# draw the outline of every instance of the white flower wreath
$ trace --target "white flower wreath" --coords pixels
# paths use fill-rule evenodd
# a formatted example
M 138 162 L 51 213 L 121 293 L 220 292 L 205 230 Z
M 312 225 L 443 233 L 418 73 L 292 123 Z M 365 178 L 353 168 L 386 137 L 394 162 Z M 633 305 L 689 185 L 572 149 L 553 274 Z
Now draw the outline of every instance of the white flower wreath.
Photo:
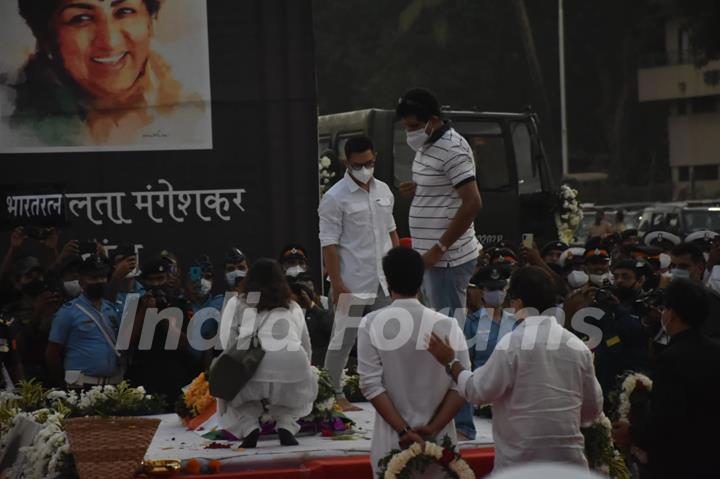
M 426 442 L 424 449 L 420 444 L 415 443 L 408 448 L 393 455 L 388 463 L 383 475 L 384 479 L 395 479 L 401 474 L 411 460 L 420 456 L 427 456 L 439 462 L 442 459 L 446 449 L 432 442 Z M 476 477 L 474 472 L 466 462 L 460 458 L 457 454 L 453 453 L 455 457 L 446 465 L 446 470 L 455 474 L 460 479 L 473 479 Z

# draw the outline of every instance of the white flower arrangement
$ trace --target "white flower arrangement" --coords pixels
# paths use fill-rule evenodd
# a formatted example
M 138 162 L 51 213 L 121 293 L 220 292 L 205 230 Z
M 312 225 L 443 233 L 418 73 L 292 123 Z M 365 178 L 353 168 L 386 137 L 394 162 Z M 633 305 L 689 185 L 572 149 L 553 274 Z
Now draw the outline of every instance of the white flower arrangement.
M 393 455 L 386 467 L 383 477 L 386 479 L 396 479 L 404 470 L 408 465 L 410 461 L 419 456 L 427 456 L 436 461 L 440 461 L 442 459 L 445 449 L 442 447 L 432 442 L 426 442 L 424 448 L 416 442 L 406 449 Z M 456 457 L 448 464 L 447 469 L 456 474 L 459 479 L 475 479 L 475 473 L 464 460 Z
M 44 409 L 29 413 L 23 413 L 17 416 L 42 424 L 42 428 L 36 435 L 30 445 L 19 449 L 19 458 L 8 471 L 8 475 L 13 478 L 15 474 L 28 479 L 51 479 L 60 476 L 63 472 L 69 458 L 69 444 L 65 433 L 62 427 L 62 421 L 65 417 L 60 413 Z M 17 417 L 12 424 L 18 423 Z
M 335 408 L 336 398 L 332 397 L 315 405 L 320 412 L 331 411 Z
M 321 197 L 329 188 L 332 179 L 336 176 L 336 173 L 331 169 L 332 165 L 332 159 L 325 155 L 320 158 L 318 163 L 319 171 L 319 183 Z
M 571 244 L 584 216 L 582 211 L 579 206 L 578 197 L 578 191 L 569 187 L 568 185 L 564 184 L 560 186 L 559 201 L 561 206 L 555 216 L 555 221 L 558 231 L 558 235 L 561 240 L 567 244 Z
M 629 422 L 629 416 L 631 409 L 630 399 L 637 386 L 638 383 L 642 384 L 648 391 L 652 390 L 653 383 L 651 379 L 645 375 L 638 373 L 629 373 L 623 381 L 620 389 L 618 401 L 618 420 L 621 422 Z

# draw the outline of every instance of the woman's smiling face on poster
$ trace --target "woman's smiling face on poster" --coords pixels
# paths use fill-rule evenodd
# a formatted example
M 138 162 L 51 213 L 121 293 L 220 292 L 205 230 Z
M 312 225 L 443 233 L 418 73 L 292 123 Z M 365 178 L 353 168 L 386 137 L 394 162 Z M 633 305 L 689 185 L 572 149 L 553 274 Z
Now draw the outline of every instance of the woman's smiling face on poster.
M 111 97 L 118 99 L 130 94 L 144 70 L 150 53 L 150 44 L 153 32 L 153 20 L 143 0 L 62 0 L 54 14 L 50 26 L 55 35 L 56 50 L 67 73 L 81 89 L 91 96 L 100 99 Z

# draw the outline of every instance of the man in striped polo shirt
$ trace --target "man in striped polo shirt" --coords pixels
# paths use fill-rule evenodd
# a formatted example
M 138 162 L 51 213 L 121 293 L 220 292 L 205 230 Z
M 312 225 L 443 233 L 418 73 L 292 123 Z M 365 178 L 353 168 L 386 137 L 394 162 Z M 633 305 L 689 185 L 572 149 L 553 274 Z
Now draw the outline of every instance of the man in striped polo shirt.
M 406 128 L 408 145 L 416 151 L 412 169 L 414 181 L 400 185 L 401 194 L 413 197 L 409 221 L 414 248 L 422 254 L 426 266 L 424 292 L 431 308 L 452 316 L 456 309 L 465 310 L 467 286 L 474 272 L 478 256 L 478 243 L 474 229 L 474 220 L 482 207 L 482 203 L 476 180 L 476 171 L 472 149 L 463 137 L 442 119 L 442 111 L 436 97 L 427 90 L 417 88 L 409 91 L 400 98 L 396 112 Z

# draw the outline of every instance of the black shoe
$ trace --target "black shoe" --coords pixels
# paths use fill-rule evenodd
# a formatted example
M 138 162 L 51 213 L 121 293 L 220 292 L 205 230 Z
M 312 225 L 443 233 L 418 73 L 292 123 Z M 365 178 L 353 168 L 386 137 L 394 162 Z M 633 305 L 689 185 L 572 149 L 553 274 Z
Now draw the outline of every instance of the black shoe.
M 256 429 L 245 437 L 241 443 L 240 447 L 246 449 L 252 448 L 256 448 L 257 444 L 260 434 L 260 429 Z
M 278 434 L 281 446 L 296 446 L 299 444 L 293 434 L 286 430 L 281 428 L 282 429 L 278 429 Z

